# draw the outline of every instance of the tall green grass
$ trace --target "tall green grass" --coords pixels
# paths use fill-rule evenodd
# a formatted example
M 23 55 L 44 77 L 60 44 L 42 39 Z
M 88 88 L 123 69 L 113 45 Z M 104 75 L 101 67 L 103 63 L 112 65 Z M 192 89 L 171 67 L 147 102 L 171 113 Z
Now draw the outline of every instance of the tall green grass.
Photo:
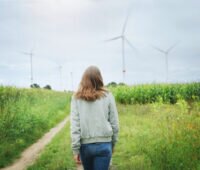
M 188 84 L 151 84 L 132 86 L 124 86 L 110 87 L 111 90 L 114 94 L 116 99 L 119 103 L 126 104 L 143 104 L 156 102 L 160 100 L 161 100 L 165 103 L 169 103 L 173 104 L 177 102 L 177 100 L 182 99 L 186 100 L 187 101 L 195 101 L 200 99 L 200 83 L 190 83 Z
M 0 167 L 3 167 L 11 163 L 14 159 L 18 157 L 23 150 L 28 146 L 33 143 L 52 127 L 64 118 L 69 112 L 69 106 L 70 94 L 63 93 L 40 89 L 20 89 L 13 87 L 6 87 L 0 86 Z
M 119 105 L 120 119 L 120 124 L 121 124 L 119 140 L 113 159 L 113 164 L 117 170 L 192 170 L 198 170 L 200 167 L 200 102 L 195 102 L 189 105 L 184 100 L 180 100 L 174 105 L 158 103 L 142 105 Z
M 112 170 L 200 170 L 200 102 L 194 102 L 189 104 L 183 100 L 179 100 L 175 105 L 159 103 L 141 105 L 139 104 L 131 105 L 126 105 L 118 104 L 117 106 L 119 113 L 120 126 L 119 139 L 118 143 L 116 145 L 115 151 L 113 155 L 113 163 Z M 65 128 L 61 131 L 45 149 L 35 163 L 35 164 L 28 168 L 28 170 L 63 170 L 61 169 L 71 170 L 76 169 L 72 156 L 69 124 L 67 124 Z

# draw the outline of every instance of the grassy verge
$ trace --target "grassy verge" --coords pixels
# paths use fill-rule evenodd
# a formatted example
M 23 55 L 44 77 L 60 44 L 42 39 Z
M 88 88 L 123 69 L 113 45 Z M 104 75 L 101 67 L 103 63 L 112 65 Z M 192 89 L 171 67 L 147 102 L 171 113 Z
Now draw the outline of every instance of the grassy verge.
M 18 89 L 14 87 L 4 87 L 0 86 L 0 142 L 0 167 L 5 167 L 18 157 L 23 150 L 33 143 L 52 127 L 62 120 L 69 112 L 69 105 L 70 95 L 65 93 L 39 89 Z
M 113 161 L 114 169 L 121 170 L 190 170 L 200 169 L 200 102 L 195 102 L 189 105 L 184 100 L 180 100 L 177 104 L 173 105 L 159 103 L 143 105 L 118 105 L 118 107 L 120 118 L 120 134 L 119 141 L 115 149 L 115 152 L 113 156 Z M 53 140 L 47 147 L 35 164 L 27 170 L 45 170 L 49 169 L 54 170 L 71 170 L 75 168 L 72 156 L 69 132 L 69 123 Z

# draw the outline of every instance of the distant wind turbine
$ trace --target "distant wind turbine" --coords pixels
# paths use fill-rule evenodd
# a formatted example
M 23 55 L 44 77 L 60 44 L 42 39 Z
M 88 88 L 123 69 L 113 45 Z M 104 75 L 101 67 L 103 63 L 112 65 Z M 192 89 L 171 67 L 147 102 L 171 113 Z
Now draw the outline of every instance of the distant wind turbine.
M 61 82 L 57 83 L 60 84 L 57 86 L 60 86 L 60 90 L 62 90 L 63 86 L 63 85 L 62 77 L 63 79 L 62 71 L 63 73 L 62 69 L 63 71 L 63 67 L 60 63 L 62 62 L 58 62 L 54 60 L 50 60 L 53 62 L 54 62 L 55 66 L 51 67 L 51 69 L 56 71 L 56 75 L 58 76 L 57 79 Z
M 74 89 L 73 80 L 73 72 L 70 72 L 71 78 L 71 84 L 72 88 L 71 86 L 73 92 Z
M 126 19 L 123 26 L 121 35 L 117 36 L 118 37 L 114 37 L 110 39 L 106 40 L 106 42 L 114 41 L 120 39 L 121 39 L 122 43 L 122 67 L 123 79 L 123 83 L 125 80 L 125 75 L 126 71 L 125 62 L 125 43 L 127 43 L 130 47 L 134 49 L 135 52 L 136 50 L 136 49 L 127 38 L 125 35 L 125 33 L 128 21 L 131 11 L 129 11 L 127 15 Z
M 59 69 L 60 79 L 60 89 L 62 89 L 62 66 L 60 64 L 58 68 Z
M 168 56 L 171 51 L 178 45 L 178 42 L 174 44 L 166 50 L 164 50 L 158 47 L 151 45 L 152 47 L 153 48 L 161 53 L 163 53 L 165 56 L 165 64 L 166 78 L 166 82 L 168 82 Z
M 33 61 L 32 63 L 33 58 L 32 60 L 34 53 L 33 52 L 33 48 L 30 52 L 26 52 L 22 51 L 19 53 L 23 53 L 22 54 L 30 56 L 30 71 L 31 77 L 30 75 L 31 84 L 32 86 L 33 82 Z

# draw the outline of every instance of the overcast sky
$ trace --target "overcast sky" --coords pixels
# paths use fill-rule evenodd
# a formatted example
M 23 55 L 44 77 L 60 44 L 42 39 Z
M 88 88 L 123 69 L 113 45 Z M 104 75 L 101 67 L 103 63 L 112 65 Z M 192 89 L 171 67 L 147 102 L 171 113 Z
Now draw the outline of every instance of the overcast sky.
M 177 0 L 76 0 L 0 0 L 0 84 L 7 85 L 13 85 L 21 87 L 29 87 L 30 83 L 30 56 L 24 54 L 21 52 L 30 52 L 33 48 L 33 82 L 38 84 L 43 87 L 47 84 L 51 85 L 53 89 L 59 90 L 68 89 L 76 89 L 84 70 L 91 65 L 95 65 L 99 67 L 102 73 L 106 85 L 109 82 L 114 81 L 118 83 L 123 81 L 122 70 L 122 45 L 120 40 L 109 42 L 105 42 L 105 40 L 121 35 L 123 25 L 128 12 L 131 11 L 125 33 L 127 38 L 138 51 L 134 50 L 125 43 L 125 62 L 126 68 L 125 83 L 130 84 L 134 84 L 158 82 L 165 82 L 166 78 L 165 65 L 165 56 L 151 47 L 151 45 L 156 46 L 165 51 L 174 44 L 178 42 L 177 46 L 169 53 L 168 58 L 169 65 L 168 78 L 168 82 L 183 82 L 200 81 L 200 0 L 194 0 L 187 1 Z M 60 77 L 59 66 L 62 66 L 61 75 L 61 82 Z

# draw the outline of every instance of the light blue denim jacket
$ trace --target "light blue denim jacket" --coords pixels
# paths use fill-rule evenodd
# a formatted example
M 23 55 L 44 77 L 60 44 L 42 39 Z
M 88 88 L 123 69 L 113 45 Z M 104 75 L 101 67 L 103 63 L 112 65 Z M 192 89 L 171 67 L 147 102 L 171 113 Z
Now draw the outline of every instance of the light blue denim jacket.
M 116 107 L 115 100 L 111 92 L 107 92 L 105 97 L 101 97 L 101 98 L 94 101 L 87 101 L 80 99 L 76 99 L 73 95 L 71 102 L 71 108 L 70 119 L 71 123 L 70 125 L 72 145 L 72 149 L 74 154 L 79 154 L 79 152 L 81 144 L 101 142 L 112 142 L 113 148 L 118 139 L 119 124 L 117 108 Z

